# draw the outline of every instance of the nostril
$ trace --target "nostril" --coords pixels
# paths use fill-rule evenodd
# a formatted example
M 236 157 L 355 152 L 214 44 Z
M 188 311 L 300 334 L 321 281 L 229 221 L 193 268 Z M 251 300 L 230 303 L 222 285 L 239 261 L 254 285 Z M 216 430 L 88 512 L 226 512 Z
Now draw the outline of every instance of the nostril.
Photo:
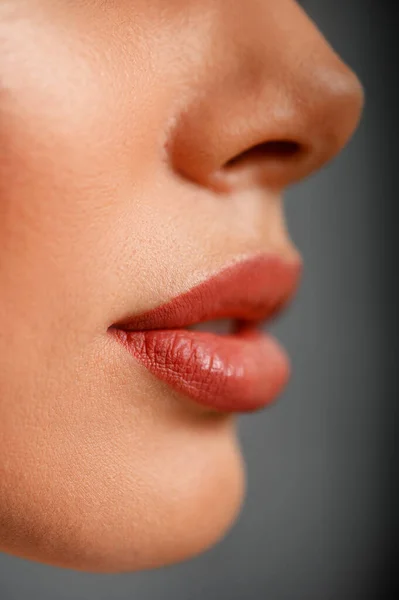
M 311 148 L 305 143 L 288 139 L 278 139 L 257 144 L 235 155 L 227 161 L 208 178 L 208 185 L 218 192 L 226 193 L 255 186 L 260 187 L 280 188 L 286 186 L 288 181 L 294 181 L 300 179 L 312 153 Z
M 224 164 L 224 168 L 228 169 L 239 166 L 239 165 L 261 163 L 270 160 L 280 160 L 291 159 L 303 154 L 304 148 L 302 145 L 297 142 L 289 140 L 272 140 L 267 142 L 256 145 L 235 156 Z

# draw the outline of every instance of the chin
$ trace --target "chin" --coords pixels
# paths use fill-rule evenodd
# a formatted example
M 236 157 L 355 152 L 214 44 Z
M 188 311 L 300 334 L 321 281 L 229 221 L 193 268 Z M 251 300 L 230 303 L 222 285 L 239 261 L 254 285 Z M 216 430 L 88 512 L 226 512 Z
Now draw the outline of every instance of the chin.
M 212 438 L 209 445 L 188 445 L 184 452 L 166 457 L 160 454 L 150 457 L 147 465 L 142 464 L 137 477 L 125 474 L 123 481 L 120 468 L 115 467 L 112 474 L 109 469 L 94 479 L 87 474 L 75 482 L 77 492 L 85 491 L 80 503 L 57 492 L 57 478 L 53 478 L 52 489 L 34 490 L 34 494 L 27 494 L 31 501 L 23 513 L 20 506 L 18 514 L 13 516 L 14 523 L 7 535 L 0 535 L 7 544 L 2 550 L 18 556 L 57 567 L 93 573 L 119 573 L 154 569 L 188 560 L 205 552 L 223 539 L 238 517 L 245 493 L 245 470 L 237 436 L 230 431 Z M 46 510 L 40 500 L 42 493 L 46 504 Z

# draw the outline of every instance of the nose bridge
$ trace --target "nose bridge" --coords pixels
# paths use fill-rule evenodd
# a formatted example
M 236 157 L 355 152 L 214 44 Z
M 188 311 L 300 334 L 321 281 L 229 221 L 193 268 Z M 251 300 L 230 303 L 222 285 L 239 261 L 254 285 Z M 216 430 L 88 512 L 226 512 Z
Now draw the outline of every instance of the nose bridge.
M 234 3 L 235 9 L 225 16 L 220 26 L 218 45 L 212 51 L 212 73 L 207 75 L 199 95 L 186 110 L 181 122 L 180 133 L 175 140 L 175 157 L 185 173 L 193 179 L 205 181 L 212 173 L 223 179 L 227 174 L 231 180 L 232 170 L 224 168 L 234 163 L 236 180 L 238 171 L 260 174 L 262 180 L 282 187 L 306 176 L 336 155 L 351 136 L 359 120 L 363 99 L 362 88 L 355 74 L 344 64 L 301 8 L 292 0 L 254 0 L 246 3 L 245 11 L 240 3 Z M 289 143 L 292 151 L 277 151 L 276 143 Z M 248 154 L 255 147 L 257 152 Z

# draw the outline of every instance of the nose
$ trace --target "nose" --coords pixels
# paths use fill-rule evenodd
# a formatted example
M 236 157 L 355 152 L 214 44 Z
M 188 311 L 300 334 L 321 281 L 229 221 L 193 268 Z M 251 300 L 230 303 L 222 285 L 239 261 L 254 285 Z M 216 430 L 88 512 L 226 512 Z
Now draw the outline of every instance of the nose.
M 245 4 L 238 2 L 228 2 L 229 11 L 214 12 L 213 32 L 217 35 L 217 43 L 209 43 L 202 54 L 201 68 L 192 69 L 195 75 L 183 108 L 177 117 L 169 142 L 169 151 L 175 172 L 194 182 L 224 193 L 257 185 L 281 189 L 309 175 L 329 161 L 344 147 L 358 124 L 363 103 L 363 89 L 356 76 L 339 58 L 302 9 L 291 0 L 248 0 Z

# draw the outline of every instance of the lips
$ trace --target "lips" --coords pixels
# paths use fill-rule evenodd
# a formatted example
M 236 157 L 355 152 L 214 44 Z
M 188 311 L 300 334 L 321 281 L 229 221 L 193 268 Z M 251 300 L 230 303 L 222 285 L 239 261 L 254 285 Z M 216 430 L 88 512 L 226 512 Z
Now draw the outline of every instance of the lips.
M 135 359 L 143 365 L 154 375 L 188 398 L 205 407 L 220 411 L 245 412 L 256 410 L 270 404 L 280 393 L 289 379 L 290 365 L 286 353 L 271 335 L 261 330 L 260 326 L 276 317 L 291 301 L 299 283 L 302 266 L 300 262 L 288 262 L 276 256 L 266 255 L 256 255 L 230 266 L 167 303 L 147 312 L 125 318 L 111 327 L 110 331 Z M 199 324 L 220 319 L 231 319 L 230 332 L 216 333 Z

